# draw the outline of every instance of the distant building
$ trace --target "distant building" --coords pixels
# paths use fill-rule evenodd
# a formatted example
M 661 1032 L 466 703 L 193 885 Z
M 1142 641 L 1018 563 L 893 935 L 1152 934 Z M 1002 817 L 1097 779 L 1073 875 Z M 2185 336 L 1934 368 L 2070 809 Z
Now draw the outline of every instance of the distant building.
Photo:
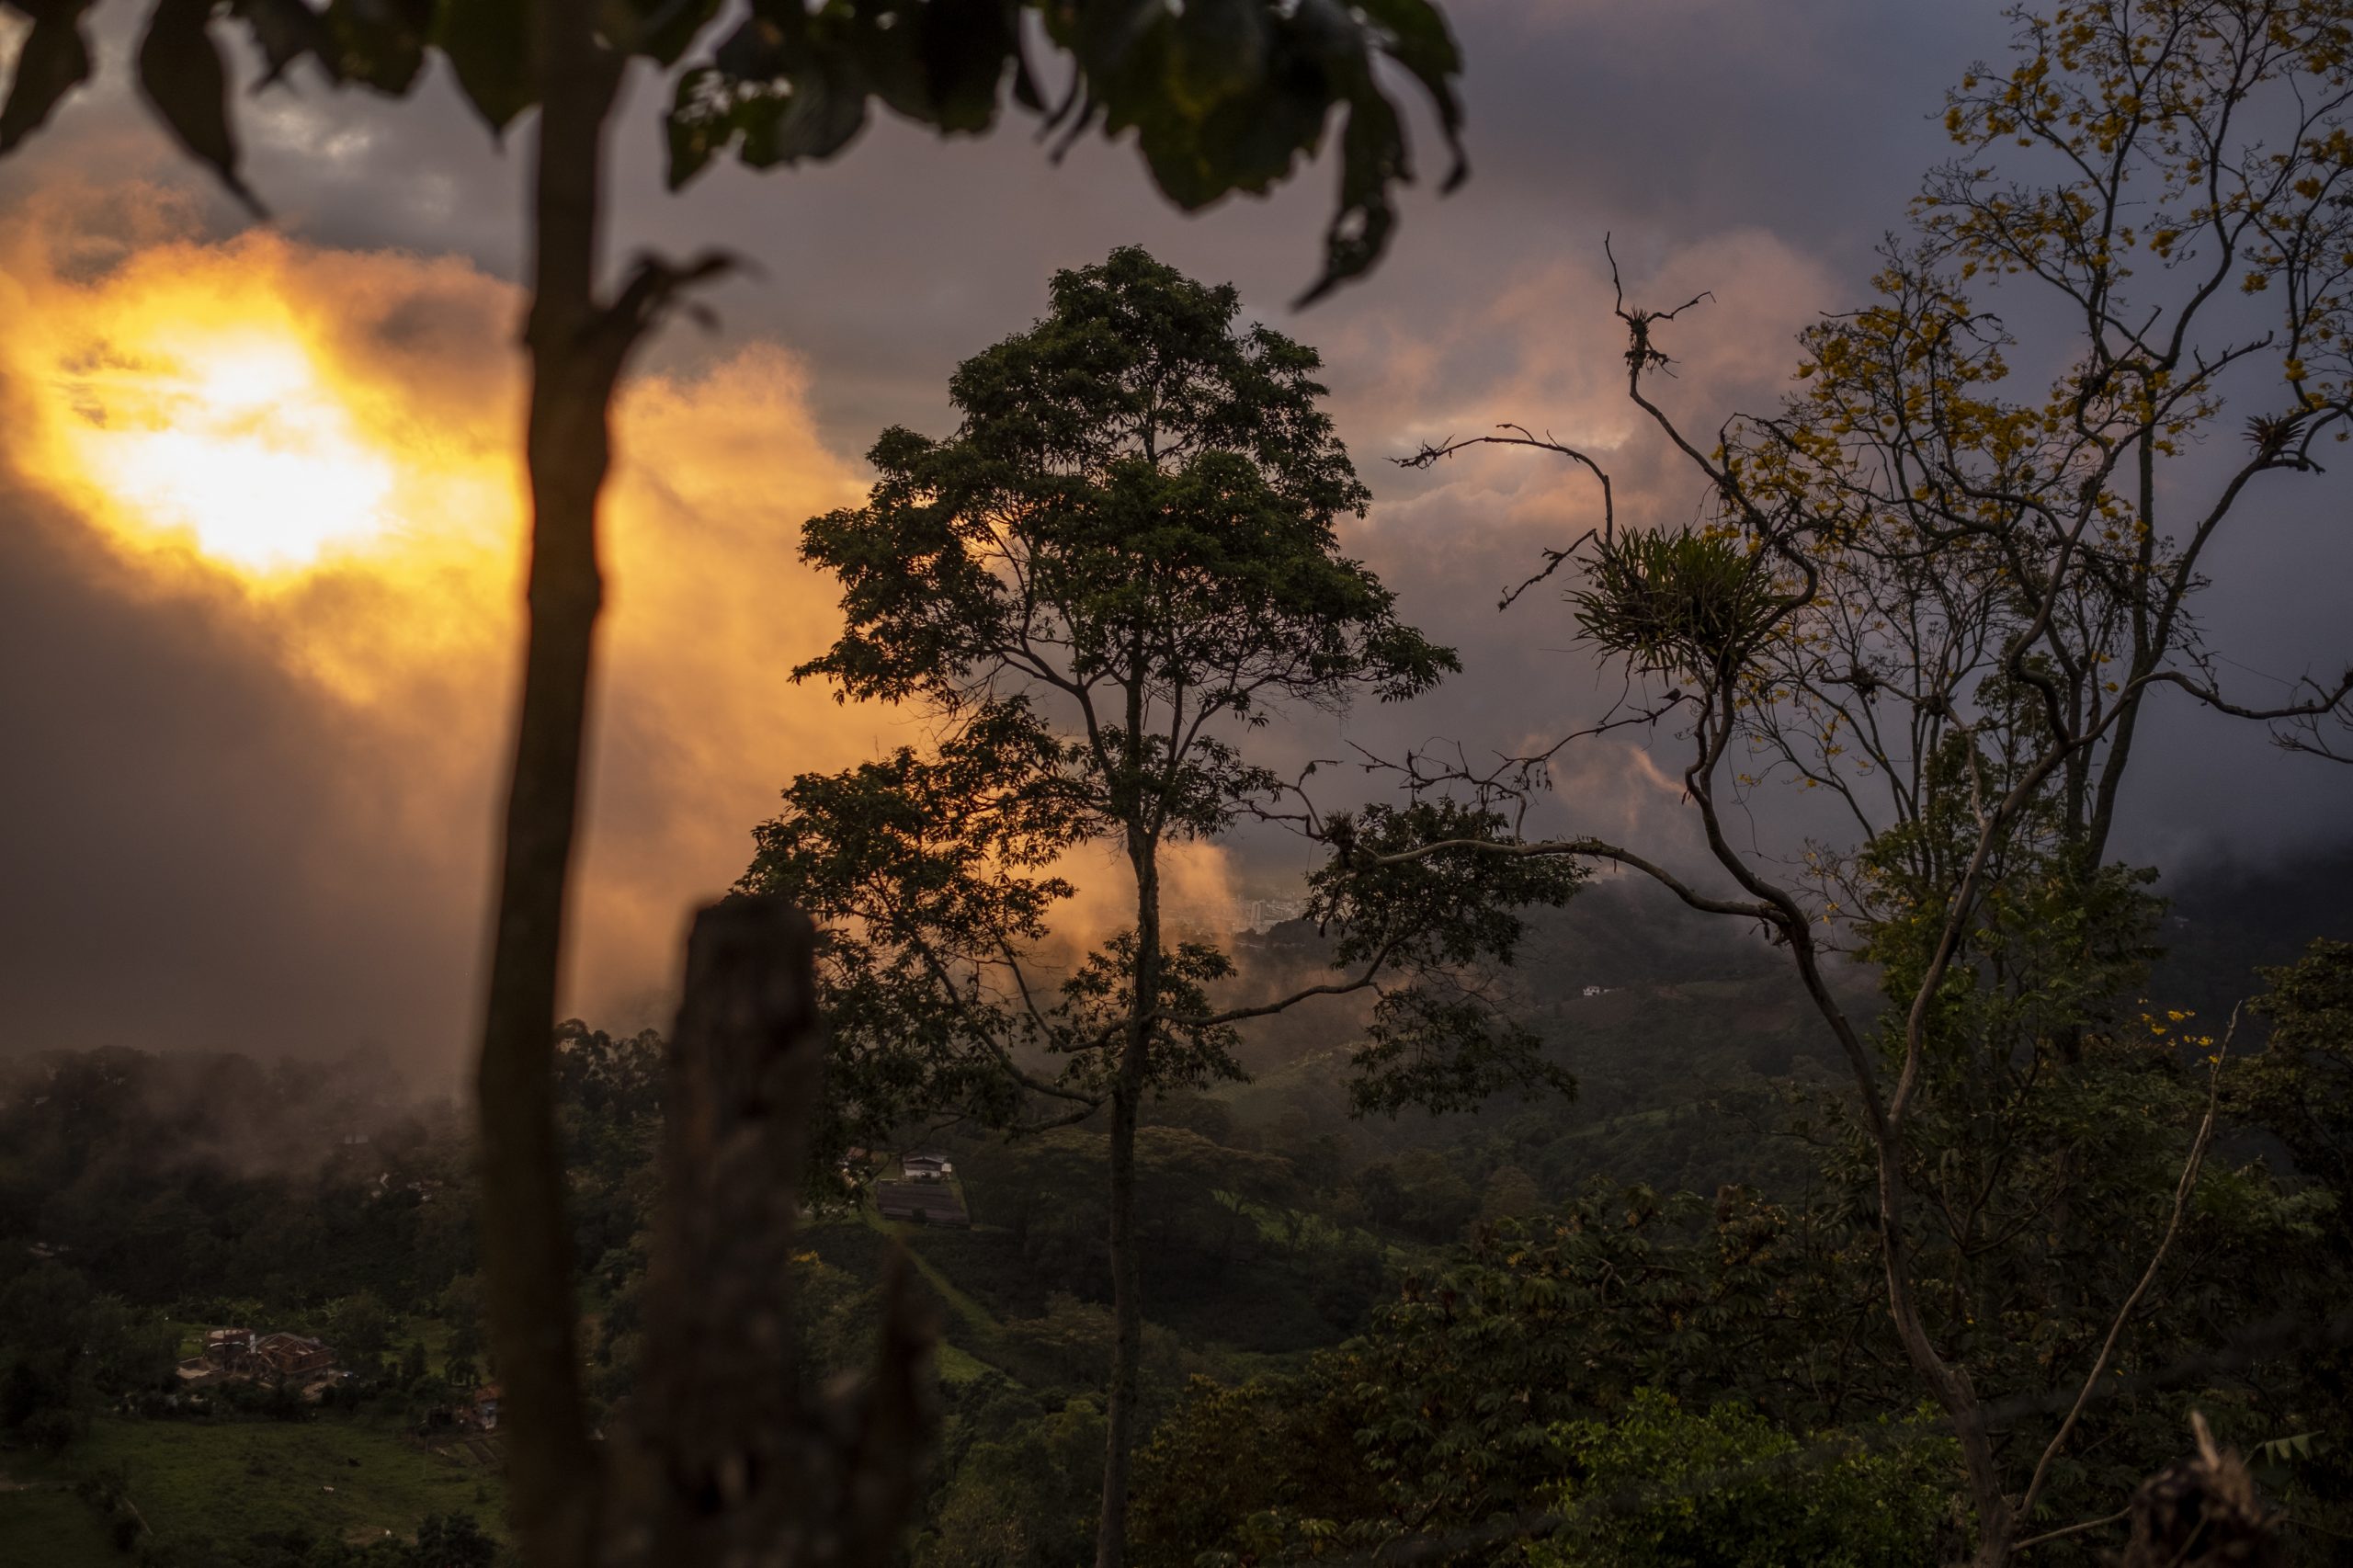
M 878 1211 L 885 1219 L 967 1229 L 972 1222 L 962 1197 L 954 1186 L 936 1176 L 929 1180 L 880 1182 L 873 1187 Z
M 420 1426 L 426 1434 L 440 1429 L 454 1429 L 461 1434 L 472 1431 L 489 1433 L 497 1430 L 501 1397 L 498 1384 L 486 1384 L 473 1391 L 470 1399 L 431 1407 L 424 1413 Z
M 285 1333 L 259 1335 L 245 1327 L 222 1327 L 207 1333 L 201 1357 L 182 1364 L 181 1374 L 186 1381 L 213 1377 L 244 1379 L 311 1376 L 333 1369 L 336 1359 L 332 1348 L 318 1339 Z
M 954 1165 L 945 1154 L 928 1152 L 907 1154 L 901 1159 L 902 1173 L 909 1180 L 926 1182 L 941 1181 L 953 1174 Z
M 203 1359 L 217 1368 L 225 1370 L 233 1369 L 238 1363 L 250 1357 L 256 1337 L 251 1330 L 241 1327 L 222 1327 L 207 1333 L 203 1352 Z
M 335 1358 L 331 1348 L 317 1339 L 278 1332 L 255 1340 L 252 1353 L 261 1370 L 269 1375 L 292 1377 L 332 1369 Z
M 1219 937 L 1241 933 L 1265 933 L 1278 925 L 1303 918 L 1309 906 L 1304 899 L 1262 898 L 1222 903 L 1171 903 L 1163 906 L 1163 924 L 1165 930 Z

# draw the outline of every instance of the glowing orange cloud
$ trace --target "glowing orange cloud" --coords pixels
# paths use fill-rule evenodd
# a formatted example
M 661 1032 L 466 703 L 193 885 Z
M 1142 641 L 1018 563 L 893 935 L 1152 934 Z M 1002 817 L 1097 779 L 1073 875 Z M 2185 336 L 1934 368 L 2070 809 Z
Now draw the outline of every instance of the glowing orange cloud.
M 326 250 L 259 231 L 218 242 L 190 237 L 161 199 L 141 204 L 132 243 L 110 248 L 89 237 L 96 221 L 59 195 L 0 231 L 0 460 L 105 543 L 113 593 L 197 605 L 292 674 L 324 747 L 340 747 L 347 797 L 335 802 L 352 841 L 399 845 L 405 884 L 349 889 L 353 940 L 365 941 L 368 900 L 421 902 L 478 929 L 519 621 L 522 505 L 517 292 L 460 261 Z M 751 346 L 691 376 L 642 376 L 626 392 L 617 420 L 618 465 L 607 515 L 610 590 L 570 1006 L 602 1021 L 655 1021 L 687 908 L 732 882 L 749 855 L 749 831 L 793 771 L 841 765 L 907 737 L 892 715 L 844 710 L 787 675 L 832 637 L 834 593 L 796 559 L 800 522 L 863 494 L 857 475 L 816 438 L 797 360 L 775 346 Z M 448 995 L 432 1012 L 461 1033 L 474 977 L 435 973 L 415 981 Z M 455 1061 L 463 1040 L 429 1041 L 425 1055 Z
M 443 444 L 416 444 L 384 392 L 346 363 L 293 293 L 315 269 L 287 243 L 256 233 L 218 247 L 179 243 L 142 251 L 100 279 L 66 288 L 26 267 L 26 244 L 12 245 L 10 369 L 33 393 L 13 445 L 18 461 L 131 545 L 151 552 L 182 551 L 264 583 L 346 556 L 372 556 L 380 566 L 436 531 L 485 540 L 504 523 L 503 476 L 485 450 L 457 457 Z M 480 410 L 455 409 L 449 423 L 461 426 Z
M 70 382 L 81 427 L 71 432 L 70 444 L 83 469 L 145 526 L 188 533 L 199 552 L 243 569 L 262 571 L 311 565 L 329 548 L 374 541 L 392 524 L 387 506 L 397 466 L 391 457 L 362 443 L 308 356 L 281 337 L 241 335 L 191 345 L 162 366 L 98 364 Z
M 110 593 L 196 607 L 290 678 L 291 728 L 333 759 L 337 799 L 301 805 L 330 815 L 329 843 L 265 840 L 250 874 L 325 883 L 322 941 L 365 953 L 384 903 L 450 931 L 480 929 L 519 630 L 523 500 L 517 292 L 460 261 L 324 249 L 258 231 L 219 241 L 192 237 L 162 197 L 132 199 L 130 242 L 98 238 L 74 194 L 54 192 L 0 235 L 0 459 L 101 544 Z M 810 515 L 863 499 L 862 480 L 815 436 L 800 362 L 776 345 L 752 344 L 688 375 L 642 375 L 627 387 L 617 415 L 617 464 L 606 508 L 608 601 L 566 1008 L 610 1027 L 663 1021 L 686 911 L 734 881 L 785 780 L 926 739 L 919 722 L 890 709 L 836 706 L 829 689 L 788 679 L 836 632 L 835 588 L 798 560 L 799 528 Z M 1056 923 L 1063 941 L 1087 941 L 1132 922 L 1126 867 L 1108 851 L 1073 857 L 1081 892 Z M 415 976 L 434 1036 L 417 1055 L 454 1065 L 464 1049 L 474 976 L 439 971 Z M 1233 896 L 1224 851 L 1208 845 L 1173 847 L 1165 874 L 1174 912 L 1222 909 Z

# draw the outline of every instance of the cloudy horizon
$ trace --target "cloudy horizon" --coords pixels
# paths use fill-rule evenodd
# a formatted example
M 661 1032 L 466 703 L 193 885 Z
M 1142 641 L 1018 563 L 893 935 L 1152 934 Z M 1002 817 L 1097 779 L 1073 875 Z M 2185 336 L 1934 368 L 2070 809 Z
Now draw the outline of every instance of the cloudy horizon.
M 651 96 L 642 79 L 616 131 L 614 256 L 721 244 L 759 264 L 711 293 L 720 329 L 669 328 L 625 396 L 611 516 L 613 579 L 567 1010 L 618 1028 L 662 1018 L 687 909 L 732 881 L 785 778 L 907 739 L 906 725 L 786 678 L 831 632 L 831 599 L 794 553 L 801 519 L 860 495 L 866 447 L 886 424 L 943 431 L 954 364 L 1040 315 L 1049 276 L 1133 242 L 1200 278 L 1237 283 L 1249 314 L 1322 349 L 1338 426 L 1376 500 L 1346 540 L 1399 591 L 1403 614 L 1463 651 L 1466 673 L 1436 699 L 1287 735 L 1302 758 L 1351 741 L 1388 754 L 1439 737 L 1479 750 L 1528 746 L 1589 719 L 1611 696 L 1553 597 L 1495 613 L 1497 592 L 1594 517 L 1584 476 L 1532 453 L 1488 451 L 1415 472 L 1390 462 L 1425 441 L 1522 420 L 1601 456 L 1635 525 L 1688 519 L 1705 497 L 1627 407 L 1604 233 L 1637 301 L 1711 300 L 1674 329 L 1673 407 L 1701 431 L 1781 395 L 1803 324 L 1865 297 L 1877 245 L 1944 146 L 1941 88 L 2007 45 L 1999 6 L 1669 0 L 1646 7 L 1472 0 L 1450 7 L 1466 49 L 1472 180 L 1450 199 L 1419 186 L 1376 274 L 1303 313 L 1287 304 L 1313 274 L 1333 171 L 1319 164 L 1276 197 L 1182 217 L 1149 192 L 1131 147 L 1085 141 L 1057 167 L 1016 120 L 987 140 L 948 142 L 885 123 L 834 165 L 764 176 L 721 169 L 675 198 L 661 193 Z M 0 671 L 8 810 L 0 835 L 0 1008 L 17 1050 L 112 1044 L 331 1054 L 366 1044 L 432 1076 L 467 1051 L 516 644 L 518 211 L 529 127 L 499 152 L 440 80 L 412 104 L 326 94 L 313 80 L 250 103 L 247 176 L 278 216 L 257 229 L 179 158 L 129 97 L 119 31 L 105 40 L 101 77 L 0 171 Z M 210 535 L 173 453 L 123 444 L 156 421 L 179 339 L 250 366 L 256 408 L 325 408 L 309 449 L 402 455 L 324 494 L 367 515 L 358 539 L 290 560 Z M 2172 706 L 2153 731 L 2169 763 L 2136 777 L 2121 850 L 2175 870 L 2225 860 L 2262 866 L 2346 839 L 2347 770 L 2281 756 L 2256 731 Z M 2353 570 L 2342 476 L 2282 487 L 2217 557 L 2208 633 L 2256 695 L 2345 653 L 2338 601 Z M 1638 747 L 1580 752 L 1557 780 L 1559 821 L 1683 845 L 1674 785 Z M 1196 875 L 1198 896 L 1273 892 L 1305 863 L 1299 849 L 1255 838 Z M 208 474 L 235 494 L 268 493 L 267 468 Z

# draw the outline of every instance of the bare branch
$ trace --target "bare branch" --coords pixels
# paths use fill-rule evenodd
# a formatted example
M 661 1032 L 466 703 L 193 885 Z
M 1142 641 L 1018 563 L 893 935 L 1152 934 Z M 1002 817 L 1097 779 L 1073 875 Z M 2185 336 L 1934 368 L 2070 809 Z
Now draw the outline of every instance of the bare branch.
M 2029 1518 L 2053 1464 L 2103 1376 L 2120 1336 L 2154 1281 L 2182 1225 L 2215 1124 L 2222 1069 L 2234 1034 L 2240 1010 L 2234 1006 L 2222 1041 L 2211 1062 L 2208 1103 L 2180 1177 L 2168 1223 L 2138 1283 L 2118 1310 L 2092 1367 L 2072 1407 L 2045 1449 L 2017 1508 L 2016 1517 Z
M 2130 1517 L 2131 1510 L 2129 1506 L 2112 1514 L 2029 1537 L 2017 1542 L 2009 1549 L 2014 1552 L 2022 1551 L 2032 1547 L 2071 1537 L 2125 1521 Z

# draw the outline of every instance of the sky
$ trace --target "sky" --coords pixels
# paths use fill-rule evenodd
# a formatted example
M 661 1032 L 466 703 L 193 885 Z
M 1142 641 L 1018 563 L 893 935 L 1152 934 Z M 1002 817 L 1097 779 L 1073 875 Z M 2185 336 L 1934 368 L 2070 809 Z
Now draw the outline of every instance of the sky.
M 1497 592 L 1593 518 L 1594 494 L 1574 470 L 1501 451 L 1410 474 L 1386 461 L 1427 440 L 1520 420 L 1601 455 L 1637 525 L 1687 520 L 1704 499 L 1625 407 L 1604 234 L 1638 301 L 1711 300 L 1675 328 L 1671 405 L 1702 430 L 1781 394 L 1805 323 L 1857 302 L 1923 171 L 1943 155 L 1942 89 L 2007 42 L 1997 5 L 1868 0 L 1458 0 L 1472 177 L 1449 198 L 1418 187 L 1379 271 L 1303 313 L 1336 171 L 1319 164 L 1277 196 L 1181 216 L 1153 194 L 1131 147 L 1089 139 L 1055 165 L 1017 118 L 991 138 L 949 142 L 882 119 L 835 164 L 762 176 L 721 168 L 676 196 L 662 191 L 653 83 L 636 80 L 615 135 L 613 256 L 725 245 L 757 266 L 710 293 L 718 329 L 668 328 L 624 393 L 609 518 L 612 580 L 566 1010 L 628 1028 L 664 1017 L 687 912 L 732 882 L 785 779 L 919 737 L 898 715 L 842 708 L 787 675 L 830 637 L 831 597 L 793 551 L 802 518 L 860 498 L 867 445 L 891 423 L 944 434 L 953 365 L 1040 313 L 1050 274 L 1134 242 L 1199 278 L 1238 284 L 1248 313 L 1322 349 L 1337 423 L 1376 498 L 1345 540 L 1399 590 L 1403 613 L 1463 651 L 1466 674 L 1435 699 L 1284 729 L 1290 757 L 1456 741 L 1473 751 L 1519 747 L 1590 719 L 1611 696 L 1555 598 L 1496 613 Z M 515 350 L 529 122 L 500 149 L 439 79 L 405 104 L 330 94 L 313 77 L 243 102 L 248 178 L 276 216 L 256 226 L 171 149 L 126 92 L 126 6 L 102 9 L 101 77 L 0 171 L 0 1011 L 9 1051 L 108 1044 L 326 1054 L 371 1048 L 428 1077 L 463 1062 L 477 995 L 502 744 L 517 644 L 520 370 Z M 2344 838 L 2353 771 L 2285 758 L 2245 729 L 2174 712 L 2125 806 L 2124 852 L 2176 869 L 2223 859 L 2266 865 Z M 2272 498 L 2216 560 L 2211 635 L 2257 684 L 2341 658 L 2347 489 L 2332 474 Z M 1550 808 L 1559 824 L 1685 846 L 1672 782 L 1639 745 L 1574 753 Z M 1180 901 L 1281 894 L 1307 861 L 1300 848 L 1257 839 L 1180 867 Z M 1421 163 L 1443 164 L 1421 120 Z

